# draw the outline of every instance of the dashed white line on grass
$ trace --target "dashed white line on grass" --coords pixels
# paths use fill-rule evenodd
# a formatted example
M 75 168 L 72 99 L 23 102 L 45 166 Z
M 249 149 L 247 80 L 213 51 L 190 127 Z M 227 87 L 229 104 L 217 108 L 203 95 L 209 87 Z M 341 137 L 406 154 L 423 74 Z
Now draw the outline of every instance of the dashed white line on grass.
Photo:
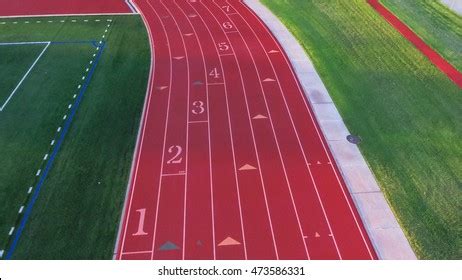
M 69 104 L 68 107 L 68 109 L 71 109 L 72 105 L 73 104 Z
M 81 87 L 80 83 L 77 88 L 80 89 Z
M 85 80 L 85 76 L 82 76 L 82 80 Z
M 30 194 L 32 192 L 33 188 L 34 187 L 29 187 L 28 192 L 26 193 Z
M 11 236 L 13 234 L 15 227 L 11 227 L 11 228 L 9 232 L 9 236 Z
M 21 206 L 19 209 L 18 213 L 21 214 L 23 212 L 24 206 Z
M 68 115 L 64 115 L 63 118 L 63 120 L 66 120 L 67 116 Z
M 38 169 L 36 173 L 36 176 L 39 176 L 41 172 L 41 169 Z
M 86 72 L 90 71 L 89 70 L 89 68 L 86 68 Z
M 0 250 L 0 258 L 2 258 L 4 253 L 4 250 Z
M 50 144 L 52 147 L 54 145 L 55 141 L 56 140 L 52 140 Z
M 57 132 L 60 132 L 61 131 L 61 127 L 58 127 Z
M 48 156 L 48 154 L 45 154 L 43 159 L 44 161 L 47 160 Z
M 74 100 L 77 96 L 75 93 L 73 96 L 73 98 Z

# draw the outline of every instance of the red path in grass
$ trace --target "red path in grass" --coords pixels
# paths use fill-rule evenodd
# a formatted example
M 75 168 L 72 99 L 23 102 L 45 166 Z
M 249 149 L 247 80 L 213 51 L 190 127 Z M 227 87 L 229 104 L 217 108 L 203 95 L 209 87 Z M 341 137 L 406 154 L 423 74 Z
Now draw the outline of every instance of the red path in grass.
M 153 50 L 153 66 L 138 145 L 116 253 L 116 259 L 375 259 L 376 255 L 311 110 L 284 52 L 260 20 L 241 1 L 137 0 L 137 4 L 147 25 Z
M 131 13 L 131 11 L 125 0 L 0 0 L 0 16 L 18 16 L 41 15 L 77 14 L 89 14 L 112 13 Z
M 439 54 L 428 45 L 404 23 L 390 11 L 377 0 L 368 0 L 368 3 L 383 17 L 398 31 L 418 49 L 439 69 L 444 73 L 456 84 L 462 89 L 462 73 L 460 72 Z

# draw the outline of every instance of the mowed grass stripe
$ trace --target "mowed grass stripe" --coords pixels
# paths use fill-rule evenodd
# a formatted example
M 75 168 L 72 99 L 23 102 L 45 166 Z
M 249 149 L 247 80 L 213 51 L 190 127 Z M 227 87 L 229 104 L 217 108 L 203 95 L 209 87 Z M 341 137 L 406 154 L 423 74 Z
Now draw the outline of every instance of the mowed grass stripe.
M 439 1 L 429 0 L 412 1 L 404 0 L 379 0 L 384 5 L 399 18 L 427 43 L 460 71 L 462 71 L 462 17 L 451 10 Z
M 462 204 L 462 109 L 462 91 L 456 86 L 367 4 L 365 0 L 341 1 L 335 0 L 317 1 L 295 0 L 263 0 L 265 4 L 282 20 L 299 40 L 313 61 L 350 131 L 363 139 L 360 148 L 365 156 L 415 251 L 419 257 L 428 259 L 461 258 L 462 219 L 461 214 Z

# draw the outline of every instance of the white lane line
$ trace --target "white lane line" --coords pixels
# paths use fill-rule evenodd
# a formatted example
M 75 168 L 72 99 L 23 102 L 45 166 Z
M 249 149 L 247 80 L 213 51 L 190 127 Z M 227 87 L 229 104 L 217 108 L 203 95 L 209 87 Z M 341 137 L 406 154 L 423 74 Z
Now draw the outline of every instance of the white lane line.
M 186 244 L 186 233 L 187 211 L 187 205 L 188 183 L 187 185 L 188 179 L 188 165 L 189 135 L 189 126 L 187 125 L 186 128 L 185 166 L 185 171 L 186 173 L 184 186 L 185 192 L 184 190 L 183 213 L 183 244 Z M 189 53 L 186 46 L 183 36 L 181 36 L 181 40 L 186 57 L 187 77 L 187 81 L 189 85 L 191 77 L 190 72 Z M 169 9 L 165 4 L 161 2 L 161 4 L 170 15 L 173 19 L 177 27 L 177 31 L 181 33 L 181 29 L 176 19 L 173 15 Z M 188 87 L 187 94 L 187 104 L 190 104 L 190 99 L 191 89 L 192 88 Z M 182 259 L 185 260 L 186 246 L 182 246 Z M 189 122 L 190 118 L 189 113 L 189 108 L 186 114 L 186 124 L 190 123 Z
M 212 243 L 214 244 L 213 249 L 213 259 L 216 260 L 216 248 L 215 244 L 216 244 L 215 216 L 214 193 L 213 178 L 212 165 L 212 155 L 211 136 L 211 132 L 210 123 L 208 120 L 210 120 L 210 113 L 209 106 L 207 106 L 207 120 L 205 121 L 190 121 L 190 123 L 207 123 L 208 133 L 208 139 L 209 163 L 210 185 L 210 193 L 211 197 L 210 201 L 211 209 L 212 239 Z M 194 33 L 190 33 L 185 36 L 195 35 L 196 41 L 199 47 L 201 53 L 202 61 L 205 70 L 207 66 L 205 59 L 204 50 L 203 50 L 201 42 L 199 41 L 199 37 L 195 27 L 187 16 L 185 12 L 179 5 L 176 1 L 175 4 L 179 10 L 183 13 Z M 207 87 L 205 88 L 206 94 L 206 100 L 207 104 L 210 104 L 209 99 L 209 88 Z M 204 71 L 204 81 L 208 77 Z
M 31 66 L 25 74 L 12 92 L 0 108 L 0 112 L 4 110 L 4 109 L 7 105 L 11 99 L 20 87 L 24 81 L 30 73 L 40 59 L 43 55 L 49 46 L 50 46 L 51 42 L 46 42 L 46 46 L 44 47 L 42 51 Z
M 240 187 L 237 172 L 236 156 L 234 144 L 233 133 L 231 122 L 231 117 L 230 113 L 228 95 L 230 95 L 226 86 L 224 88 L 228 119 L 228 128 L 229 126 L 231 144 L 233 159 L 233 165 L 235 176 L 236 187 L 236 191 L 238 199 L 238 204 L 239 212 L 241 227 L 242 241 L 244 249 L 244 254 L 246 260 L 247 258 L 247 252 L 245 231 L 244 224 L 244 218 L 242 213 L 242 209 L 240 193 Z M 268 204 L 266 202 L 266 206 L 269 221 L 269 225 L 271 230 L 273 242 L 277 259 L 279 259 L 278 254 L 277 248 L 275 242 L 272 224 L 269 212 Z M 205 20 L 193 5 L 189 4 L 192 9 L 194 9 L 197 14 L 206 27 L 210 36 L 212 40 L 216 40 L 211 31 Z M 206 85 L 225 85 L 227 76 L 223 75 L 223 83 L 209 83 Z M 221 72 L 224 73 L 223 59 L 219 59 L 220 64 Z M 219 54 L 219 50 L 215 47 L 217 54 Z M 266 192 L 262 186 L 264 194 Z M 204 4 L 203 6 L 208 10 L 208 9 Z
M 169 88 L 167 108 L 167 113 L 165 123 L 164 134 L 163 145 L 162 158 L 161 162 L 163 163 L 165 159 L 166 142 L 169 117 L 170 111 L 171 91 L 173 80 L 173 64 L 169 63 L 170 73 Z M 157 234 L 157 226 L 159 209 L 160 201 L 160 196 L 162 187 L 161 180 L 163 178 L 159 175 L 159 185 L 156 204 L 156 215 L 154 224 L 153 239 L 151 247 L 151 259 L 153 259 L 155 250 L 155 245 Z M 163 32 L 169 45 L 170 45 L 170 41 L 165 27 L 162 23 Z M 158 14 L 150 2 L 147 2 L 148 4 L 156 15 L 161 22 L 161 20 Z M 172 51 L 170 47 L 168 49 L 170 59 L 172 56 Z M 163 172 L 163 168 L 164 164 L 162 164 L 160 170 L 160 174 L 161 176 Z
M 272 119 L 271 111 L 268 105 L 267 97 L 262 83 L 262 78 L 254 56 L 255 56 L 255 52 L 252 52 L 247 41 L 242 33 L 238 29 L 237 32 L 241 38 L 244 43 L 253 63 L 257 77 L 258 77 L 261 96 L 264 102 L 266 110 L 267 110 L 270 123 L 271 129 L 276 145 L 279 157 L 279 160 L 282 165 L 282 169 L 284 174 L 284 178 L 286 183 L 292 205 L 296 218 L 298 226 L 300 232 L 300 236 L 304 245 L 306 253 L 308 259 L 310 259 L 310 256 L 307 244 L 303 237 L 303 229 L 297 205 L 295 201 L 293 187 L 288 177 L 286 163 L 282 154 L 281 150 Z M 227 17 L 230 22 L 235 26 L 237 25 L 232 18 Z M 237 62 L 239 70 L 242 80 L 243 78 L 240 68 L 239 62 Z M 268 79 L 263 80 L 263 82 L 268 81 L 276 81 L 273 79 Z M 251 123 L 252 131 L 254 126 Z M 246 102 L 247 104 L 247 98 L 245 95 Z M 236 58 L 237 61 L 239 60 Z
M 350 212 L 354 219 L 361 236 L 371 258 L 374 259 L 369 245 L 366 240 L 362 229 L 359 224 L 358 219 L 356 215 L 346 194 L 344 185 L 341 181 L 335 167 L 332 164 L 331 167 L 336 177 L 338 183 L 349 208 Z M 311 111 L 306 97 L 296 74 L 295 73 L 291 63 L 286 55 L 283 55 L 283 57 L 292 74 L 293 77 L 296 81 L 297 87 L 301 96 L 303 100 L 307 111 L 313 124 L 318 123 L 316 118 Z M 284 53 L 280 44 L 276 39 L 269 29 L 264 24 L 260 18 L 256 16 L 252 10 L 246 5 L 244 5 L 244 8 L 248 9 L 251 14 L 255 17 L 257 21 L 268 34 L 271 39 L 275 44 L 281 53 Z M 318 138 L 321 142 L 325 153 L 330 163 L 332 160 L 328 150 L 321 134 L 317 125 L 314 125 Z M 273 66 L 273 71 L 275 71 L 274 68 Z

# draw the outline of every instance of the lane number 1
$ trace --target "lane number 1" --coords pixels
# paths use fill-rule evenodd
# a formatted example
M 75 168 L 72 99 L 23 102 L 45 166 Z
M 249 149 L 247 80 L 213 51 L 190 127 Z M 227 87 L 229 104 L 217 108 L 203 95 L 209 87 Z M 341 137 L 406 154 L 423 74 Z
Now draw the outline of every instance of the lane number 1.
M 140 217 L 139 220 L 138 229 L 136 233 L 132 234 L 134 236 L 140 236 L 147 235 L 147 234 L 144 230 L 144 224 L 145 220 L 146 208 L 141 208 L 143 209 L 137 209 L 136 212 L 138 212 Z

